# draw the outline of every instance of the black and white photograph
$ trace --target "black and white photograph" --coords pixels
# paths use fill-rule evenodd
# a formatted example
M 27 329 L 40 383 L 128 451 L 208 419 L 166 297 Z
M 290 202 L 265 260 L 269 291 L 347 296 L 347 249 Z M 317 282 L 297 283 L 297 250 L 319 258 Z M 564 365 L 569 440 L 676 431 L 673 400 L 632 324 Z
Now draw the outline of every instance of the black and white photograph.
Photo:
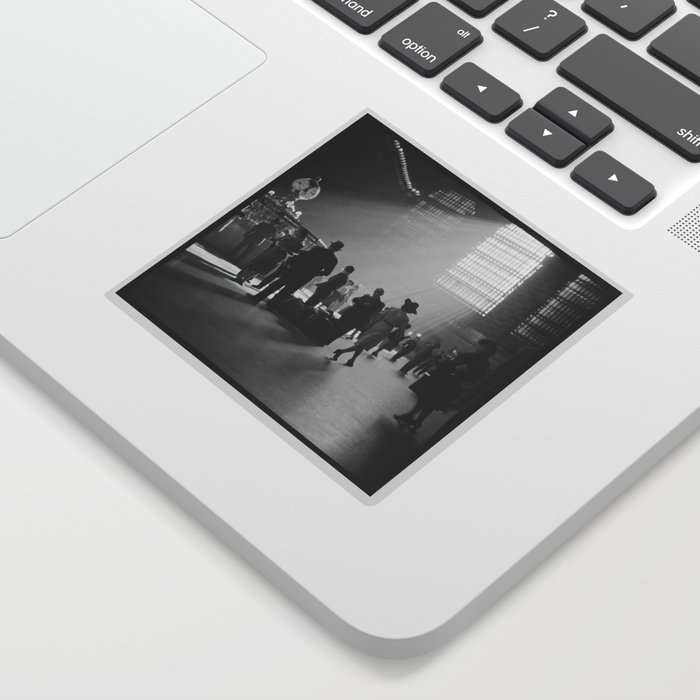
M 617 289 L 514 218 L 376 118 L 365 115 L 116 292 L 121 299 L 309 447 L 364 492 L 372 496 L 464 422 L 484 411 L 511 385 L 620 296 Z

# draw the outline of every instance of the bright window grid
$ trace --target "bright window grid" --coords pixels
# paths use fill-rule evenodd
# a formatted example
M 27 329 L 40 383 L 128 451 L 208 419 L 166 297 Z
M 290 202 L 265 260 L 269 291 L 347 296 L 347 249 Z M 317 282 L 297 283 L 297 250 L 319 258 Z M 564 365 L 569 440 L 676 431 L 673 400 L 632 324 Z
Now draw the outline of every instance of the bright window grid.
M 488 314 L 542 266 L 545 259 L 554 255 L 552 251 L 532 236 L 513 223 L 503 226 L 458 262 L 437 280 L 436 285 L 461 300 L 482 316 Z
M 582 273 L 577 279 L 570 282 L 553 298 L 543 304 L 537 311 L 524 321 L 513 331 L 514 335 L 522 338 L 534 345 L 541 347 L 566 335 L 571 328 L 579 325 L 582 318 L 600 303 L 600 287 Z

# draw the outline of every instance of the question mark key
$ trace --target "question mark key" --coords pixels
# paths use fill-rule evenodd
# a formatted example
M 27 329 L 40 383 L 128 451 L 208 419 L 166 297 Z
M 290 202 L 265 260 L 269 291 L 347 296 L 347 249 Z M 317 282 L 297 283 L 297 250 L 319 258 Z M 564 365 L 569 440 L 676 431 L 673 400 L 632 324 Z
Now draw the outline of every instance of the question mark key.
M 587 31 L 586 22 L 580 17 L 553 0 L 522 0 L 496 19 L 493 25 L 493 30 L 535 58 L 542 61 L 549 59 L 581 36 Z

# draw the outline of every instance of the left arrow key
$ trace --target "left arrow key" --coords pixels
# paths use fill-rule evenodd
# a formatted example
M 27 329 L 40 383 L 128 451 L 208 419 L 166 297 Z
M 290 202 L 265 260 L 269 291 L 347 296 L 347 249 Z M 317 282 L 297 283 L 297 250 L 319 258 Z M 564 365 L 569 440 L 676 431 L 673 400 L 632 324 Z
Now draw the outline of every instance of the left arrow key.
M 441 85 L 442 90 L 488 121 L 494 123 L 500 122 L 521 107 L 523 103 L 520 95 L 502 82 L 479 67 L 472 63 L 466 63 L 445 77 Z

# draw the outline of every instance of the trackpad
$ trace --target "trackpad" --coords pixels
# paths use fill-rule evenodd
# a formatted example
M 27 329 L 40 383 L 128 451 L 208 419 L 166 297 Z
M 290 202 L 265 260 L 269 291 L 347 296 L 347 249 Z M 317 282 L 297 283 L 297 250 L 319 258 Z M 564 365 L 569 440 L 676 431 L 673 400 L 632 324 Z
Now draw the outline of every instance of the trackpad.
M 189 0 L 63 0 L 59 2 L 25 0 L 15 3 L 0 27 L 0 64 L 3 68 L 2 111 L 0 186 L 3 203 L 0 209 L 0 237 L 9 236 L 227 87 L 263 63 L 266 58 L 261 51 Z

